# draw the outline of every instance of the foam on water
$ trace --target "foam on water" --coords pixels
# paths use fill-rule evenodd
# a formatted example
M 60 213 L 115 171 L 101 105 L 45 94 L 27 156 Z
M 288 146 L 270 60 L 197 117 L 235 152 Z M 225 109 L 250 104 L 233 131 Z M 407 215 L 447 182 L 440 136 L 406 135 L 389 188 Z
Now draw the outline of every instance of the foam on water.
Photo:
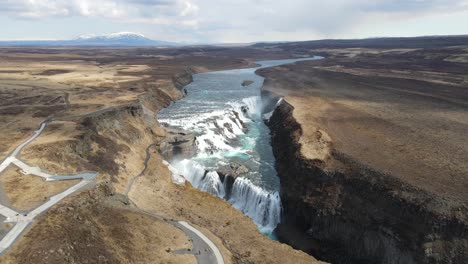
M 249 180 L 245 178 L 239 177 L 235 181 L 231 191 L 231 195 L 228 201 L 236 208 L 240 210 L 251 218 L 266 232 L 273 232 L 281 218 L 281 200 L 278 192 L 269 192 L 255 185 Z
M 174 162 L 173 165 L 181 175 L 182 175 L 196 188 L 200 190 L 204 191 L 221 198 L 225 198 L 225 190 L 223 185 L 217 172 L 213 171 L 208 171 L 201 165 L 197 162 L 185 159 L 179 162 Z
M 263 84 L 263 78 L 255 74 L 255 68 L 205 73 L 194 75 L 194 82 L 187 86 L 188 96 L 158 113 L 158 119 L 160 123 L 190 131 L 196 134 L 196 144 L 197 152 L 194 158 L 170 162 L 170 168 L 173 173 L 175 181 L 180 182 L 179 176 L 183 175 L 194 187 L 226 200 L 236 208 L 255 221 L 261 232 L 269 236 L 274 237 L 273 231 L 281 219 L 281 201 L 279 193 L 279 181 L 274 168 L 274 159 L 269 140 L 269 130 L 263 122 L 264 119 L 268 120 L 273 112 L 265 113 L 259 90 Z M 232 182 L 221 176 L 215 171 L 234 163 L 248 167 L 250 172 L 242 174 Z M 297 61 L 299 60 L 273 61 L 259 62 L 263 67 L 274 66 Z M 251 80 L 255 82 L 247 88 L 241 85 L 244 80 Z
M 237 102 L 228 102 L 229 108 L 223 111 L 215 111 L 196 117 L 176 120 L 170 119 L 163 119 L 159 121 L 186 129 L 199 129 L 199 136 L 195 139 L 198 151 L 197 158 L 220 158 L 218 154 L 222 153 L 224 158 L 231 158 L 236 157 L 241 159 L 250 157 L 246 152 L 255 148 L 256 144 L 256 138 L 260 136 L 259 131 L 254 125 L 247 129 L 245 124 L 261 121 L 262 109 L 262 104 L 260 96 L 252 96 Z M 280 221 L 281 215 L 281 200 L 278 191 L 268 191 L 252 183 L 249 179 L 241 177 L 236 178 L 232 186 L 226 186 L 227 181 L 223 182 L 216 171 L 208 169 L 194 160 L 183 159 L 172 163 L 172 167 L 176 169 L 178 174 L 182 175 L 196 188 L 226 200 L 253 220 L 265 234 L 271 233 Z M 240 147 L 234 147 L 234 140 L 242 136 Z
M 241 177 L 236 178 L 232 186 L 227 186 L 227 180 L 222 181 L 217 172 L 206 170 L 202 165 L 197 162 L 192 160 L 185 159 L 181 161 L 173 162 L 172 166 L 177 170 L 176 174 L 183 175 L 195 188 L 209 193 L 220 198 L 225 199 L 237 209 L 241 211 L 256 222 L 264 233 L 271 233 L 280 221 L 281 215 L 281 200 L 278 192 L 269 192 L 255 185 L 248 179 Z

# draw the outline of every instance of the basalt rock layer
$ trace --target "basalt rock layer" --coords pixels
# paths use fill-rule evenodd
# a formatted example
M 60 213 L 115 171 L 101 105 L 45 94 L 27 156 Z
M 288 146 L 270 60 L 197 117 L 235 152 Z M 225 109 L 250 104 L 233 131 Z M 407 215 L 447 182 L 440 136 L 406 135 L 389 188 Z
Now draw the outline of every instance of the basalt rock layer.
M 272 144 L 277 163 L 277 168 L 281 181 L 281 194 L 284 213 L 284 221 L 277 229 L 280 240 L 320 258 L 337 263 L 466 263 L 468 259 L 468 226 L 465 212 L 458 210 L 440 210 L 440 208 L 452 208 L 444 205 L 445 201 L 402 182 L 391 176 L 376 171 L 337 151 L 331 146 L 330 156 L 328 160 L 313 160 L 305 158 L 301 152 L 300 138 L 303 133 L 302 127 L 293 116 L 294 107 L 284 100 L 274 112 L 269 122 L 272 133 Z M 338 165 L 329 166 L 331 162 Z M 316 142 L 320 141 L 319 134 Z

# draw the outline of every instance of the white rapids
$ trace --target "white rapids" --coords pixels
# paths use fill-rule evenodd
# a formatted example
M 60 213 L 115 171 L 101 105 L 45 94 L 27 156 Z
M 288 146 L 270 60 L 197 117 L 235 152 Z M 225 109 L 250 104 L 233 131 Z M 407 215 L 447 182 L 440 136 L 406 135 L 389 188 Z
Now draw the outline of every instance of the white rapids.
M 234 207 L 250 217 L 264 234 L 274 236 L 274 230 L 281 220 L 282 206 L 279 192 L 280 184 L 274 165 L 275 161 L 270 143 L 270 131 L 263 121 L 270 119 L 272 112 L 271 106 L 263 105 L 260 92 L 264 79 L 255 74 L 256 70 L 263 67 L 268 67 L 310 59 L 320 59 L 316 57 L 312 58 L 258 62 L 263 66 L 254 68 L 205 73 L 194 75 L 194 82 L 185 87 L 188 95 L 181 100 L 162 110 L 158 115 L 158 121 L 164 125 L 181 129 L 194 133 L 196 137 L 196 155 L 190 159 L 174 158 L 168 165 L 173 175 L 173 181 L 178 184 L 183 184 L 182 176 L 196 188 L 228 201 Z M 254 81 L 249 87 L 241 86 L 244 80 Z M 229 171 L 240 167 L 240 172 Z M 268 102 L 273 104 L 277 102 Z
M 228 108 L 222 111 L 217 110 L 194 117 L 189 117 L 177 119 L 159 119 L 161 123 L 191 131 L 195 131 L 199 133 L 196 139 L 197 153 L 197 158 L 211 158 L 216 157 L 222 160 L 225 156 L 248 153 L 251 148 L 255 148 L 255 138 L 246 136 L 249 132 L 248 126 L 255 122 L 261 122 L 262 112 L 262 102 L 260 96 L 251 96 L 236 102 L 228 102 Z M 178 161 L 172 161 L 170 167 L 175 179 L 180 174 L 196 188 L 226 200 L 256 222 L 261 231 L 268 234 L 272 233 L 281 218 L 281 199 L 278 191 L 267 190 L 255 185 L 251 180 L 243 177 L 236 178 L 232 186 L 227 186 L 226 181 L 222 182 L 221 177 L 213 168 L 208 168 L 194 160 L 185 159 Z M 241 136 L 245 139 L 243 143 L 238 142 Z
M 249 179 L 241 177 L 236 178 L 230 190 L 228 190 L 227 181 L 222 182 L 221 178 L 216 171 L 208 171 L 201 165 L 195 161 L 185 159 L 171 164 L 176 169 L 178 174 L 183 175 L 195 188 L 209 193 L 220 198 L 225 199 L 237 209 L 241 211 L 252 219 L 257 223 L 262 231 L 266 233 L 271 233 L 280 222 L 281 216 L 281 200 L 278 192 L 269 192 L 253 184 Z

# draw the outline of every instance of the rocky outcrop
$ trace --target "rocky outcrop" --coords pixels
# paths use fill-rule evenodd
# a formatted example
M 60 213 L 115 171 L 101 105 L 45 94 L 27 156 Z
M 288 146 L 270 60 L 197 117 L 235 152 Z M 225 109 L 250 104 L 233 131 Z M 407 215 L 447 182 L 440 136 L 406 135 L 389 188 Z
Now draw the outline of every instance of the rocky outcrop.
M 230 166 L 233 171 L 233 175 L 237 175 L 238 176 L 242 174 L 248 173 L 250 171 L 246 166 L 239 164 L 234 163 L 230 165 Z
M 129 178 L 136 174 L 141 160 L 140 155 L 149 144 L 160 143 L 168 133 L 158 124 L 156 117 L 158 111 L 183 96 L 181 85 L 187 85 L 191 80 L 191 71 L 185 70 L 174 77 L 172 81 L 153 86 L 147 90 L 145 94 L 130 104 L 111 107 L 71 118 L 77 120 L 77 129 L 81 132 L 73 139 L 56 143 L 36 151 L 43 156 L 56 163 L 65 164 L 71 164 L 71 169 L 96 171 L 100 173 L 99 180 L 110 181 L 115 184 L 118 191 L 124 189 Z
M 140 104 L 144 106 L 146 111 L 151 111 L 154 115 L 162 109 L 168 106 L 173 102 L 181 98 L 187 94 L 186 90 L 184 90 L 184 87 L 189 84 L 193 81 L 192 73 L 193 75 L 194 71 L 189 68 L 188 68 L 174 75 L 171 82 L 165 84 L 160 87 L 157 86 L 153 88 L 148 90 L 144 95 L 139 98 Z
M 176 158 L 182 159 L 192 157 L 195 153 L 195 135 L 189 132 L 178 129 L 170 128 L 166 128 L 166 136 L 162 141 L 159 147 L 159 151 L 162 156 L 167 160 L 172 160 Z
M 235 178 L 236 178 L 242 174 L 248 173 L 251 170 L 245 166 L 241 164 L 236 163 L 232 163 L 230 164 L 220 168 L 217 170 L 218 174 L 229 175 Z
M 174 85 L 177 89 L 181 90 L 187 85 L 192 82 L 193 82 L 193 76 L 194 72 L 191 68 L 187 68 L 179 73 L 178 73 L 173 76 L 172 81 Z
M 246 80 L 242 82 L 242 86 L 245 87 L 247 87 L 254 83 L 255 82 L 250 80 Z
M 293 117 L 293 107 L 284 100 L 274 112 L 269 123 L 272 133 L 272 146 L 277 162 L 277 170 L 281 180 L 281 194 L 284 213 L 284 221 L 277 229 L 280 240 L 320 258 L 336 263 L 468 263 L 468 209 L 462 205 L 458 207 L 430 194 L 417 189 L 397 180 L 390 175 L 386 175 L 374 170 L 343 154 L 333 150 L 331 154 L 333 161 L 340 164 L 339 169 L 330 169 L 323 161 L 306 159 L 302 155 L 299 140 L 302 134 L 302 127 Z

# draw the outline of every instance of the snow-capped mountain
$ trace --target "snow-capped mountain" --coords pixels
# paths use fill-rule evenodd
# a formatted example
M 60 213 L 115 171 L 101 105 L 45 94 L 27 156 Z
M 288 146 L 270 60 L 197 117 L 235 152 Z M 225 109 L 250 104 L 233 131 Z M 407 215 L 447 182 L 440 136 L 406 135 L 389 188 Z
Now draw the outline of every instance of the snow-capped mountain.
M 118 32 L 116 33 L 107 34 L 101 35 L 91 34 L 79 36 L 77 39 L 78 40 L 100 39 L 148 39 L 143 34 L 131 32 Z
M 150 39 L 146 37 L 142 34 L 130 32 L 120 32 L 116 33 L 98 35 L 93 34 L 87 35 L 83 35 L 71 41 L 77 45 L 83 45 L 94 46 L 92 45 L 101 46 L 171 46 L 176 44 L 174 43 L 163 41 L 157 41 Z
M 138 33 L 126 32 L 120 32 L 118 33 L 114 33 L 102 35 L 85 35 L 81 36 L 74 40 L 77 43 L 83 45 L 99 45 L 122 46 L 140 46 L 163 45 L 173 45 L 173 43 L 166 42 L 162 41 L 155 41 L 148 38 L 143 35 Z
M 114 33 L 101 35 L 97 35 L 93 34 L 80 36 L 72 40 L 64 40 L 42 41 L 8 41 L 0 42 L 0 46 L 10 45 L 23 46 L 173 46 L 179 44 L 170 42 L 153 40 L 146 37 L 142 34 L 130 32 L 120 32 Z

